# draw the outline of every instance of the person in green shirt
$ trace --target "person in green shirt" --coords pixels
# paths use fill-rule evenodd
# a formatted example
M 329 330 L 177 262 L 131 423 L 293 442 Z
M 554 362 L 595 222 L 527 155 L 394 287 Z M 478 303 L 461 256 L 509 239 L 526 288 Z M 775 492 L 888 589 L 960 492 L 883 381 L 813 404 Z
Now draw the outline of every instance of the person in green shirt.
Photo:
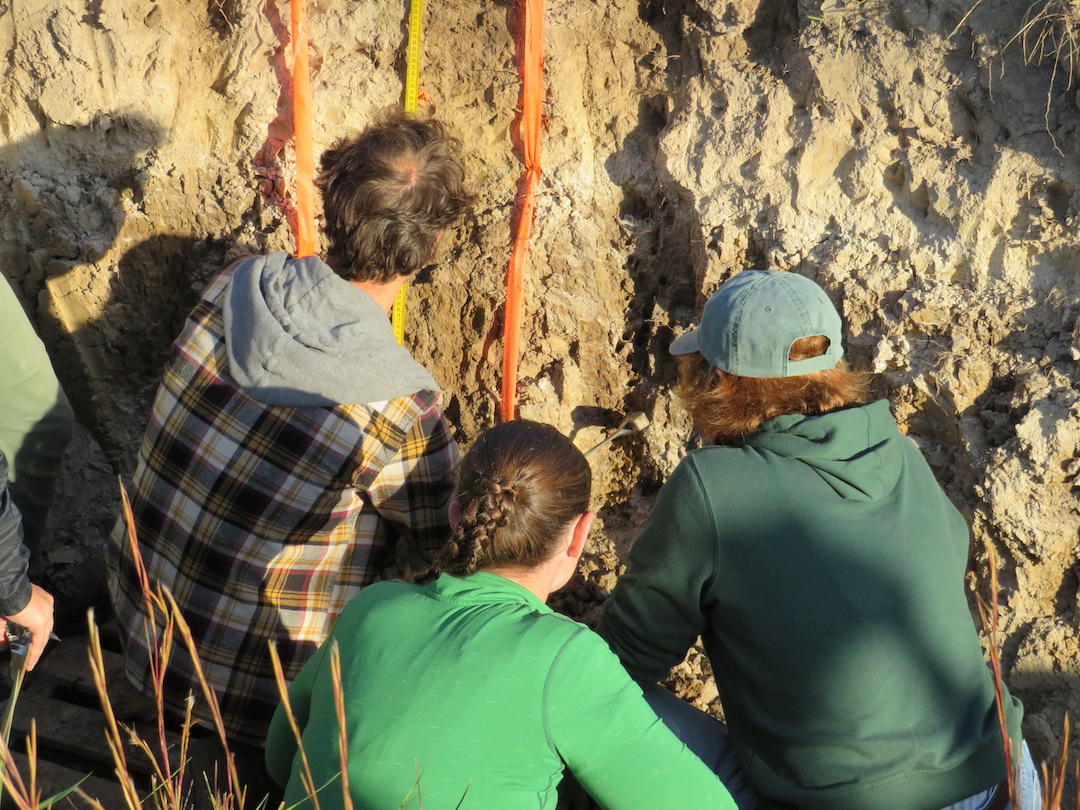
M 5 278 L 0 277 L 0 450 L 8 459 L 11 497 L 21 513 L 25 544 L 29 551 L 29 575 L 34 582 L 42 581 L 45 569 L 41 548 L 56 483 L 59 477 L 65 452 L 74 430 L 73 410 L 57 378 L 44 344 L 35 331 L 13 289 Z
M 393 581 L 370 585 L 346 606 L 328 638 L 288 688 L 288 703 L 276 711 L 266 741 L 267 771 L 285 787 L 285 807 L 310 807 L 313 789 L 323 810 L 343 807 L 346 792 L 356 810 L 423 806 L 427 810 L 549 810 L 557 805 L 557 787 L 567 768 L 602 807 L 614 810 L 735 810 L 735 803 L 719 779 L 661 723 L 605 643 L 585 627 L 550 610 L 545 600 L 574 574 L 594 516 L 589 510 L 591 472 L 582 454 L 553 427 L 517 420 L 482 433 L 463 461 L 451 510 L 452 536 L 422 584 Z M 339 655 L 344 729 L 339 726 L 333 683 L 334 658 Z M 302 750 L 289 724 L 290 712 L 299 727 Z
M 979 810 L 1006 807 L 1004 746 L 995 708 L 994 686 L 963 591 L 970 537 L 966 522 L 941 489 L 915 443 L 900 433 L 885 400 L 864 404 L 870 379 L 842 363 L 842 320 L 823 290 L 804 276 L 772 270 L 739 272 L 707 302 L 699 326 L 670 345 L 680 364 L 680 397 L 705 440 L 713 444 L 688 454 L 665 484 L 603 614 L 599 631 L 641 685 L 655 685 L 701 635 L 716 679 L 728 727 L 653 687 L 648 694 L 655 708 L 707 762 L 732 748 L 748 783 L 760 795 L 758 809 L 793 808 L 832 810 Z M 1022 767 L 1017 781 L 1023 810 L 1040 807 L 1038 778 L 1020 734 L 1021 705 L 1005 692 L 1008 737 Z

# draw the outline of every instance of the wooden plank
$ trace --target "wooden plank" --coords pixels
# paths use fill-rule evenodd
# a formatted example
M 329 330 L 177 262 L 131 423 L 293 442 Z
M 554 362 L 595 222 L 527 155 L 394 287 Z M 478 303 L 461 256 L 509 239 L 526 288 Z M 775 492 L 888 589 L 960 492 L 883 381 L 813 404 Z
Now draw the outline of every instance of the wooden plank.
M 13 748 L 22 748 L 22 742 L 29 733 L 31 719 L 36 720 L 39 758 L 60 763 L 80 770 L 111 774 L 115 766 L 108 747 L 105 731 L 106 722 L 104 713 L 30 692 L 23 692 L 16 705 L 11 744 Z M 152 767 L 142 752 L 129 745 L 126 750 L 129 768 L 133 774 L 149 775 Z M 141 734 L 156 737 L 152 726 L 148 725 L 136 729 Z
M 115 764 L 107 742 L 105 715 L 102 711 L 89 660 L 89 638 L 78 635 L 52 645 L 33 673 L 28 673 L 16 706 L 11 741 L 20 771 L 26 777 L 29 773 L 24 744 L 33 719 L 36 726 L 38 751 L 36 776 L 44 799 L 69 788 L 90 773 L 82 788 L 109 810 L 118 810 L 126 806 L 122 790 L 115 780 Z M 102 656 L 110 705 L 121 726 L 128 767 L 142 796 L 149 790 L 153 768 L 144 752 L 131 744 L 123 726 L 130 727 L 144 738 L 159 759 L 156 705 L 127 681 L 122 654 L 113 651 L 119 646 L 115 638 L 105 641 Z M 175 758 L 180 735 L 169 731 L 166 736 L 170 757 Z M 84 807 L 86 802 L 75 797 L 56 806 L 65 808 Z M 186 782 L 191 786 L 200 783 L 191 774 Z M 0 713 L 6 708 L 6 703 L 0 703 Z
M 73 687 L 81 687 L 92 693 L 95 689 L 89 661 L 90 644 L 88 637 L 82 636 L 59 642 L 52 642 L 39 664 L 32 674 L 32 678 L 45 679 Z M 126 680 L 123 674 L 123 655 L 103 649 L 102 656 L 108 684 L 115 680 Z
M 100 702 L 89 661 L 90 644 L 88 637 L 72 637 L 55 645 L 27 678 L 24 690 L 31 693 L 51 697 L 89 707 L 99 708 Z M 125 673 L 123 655 L 103 649 L 102 657 L 108 694 L 115 716 L 123 723 L 152 728 L 156 722 L 156 705 L 129 682 Z
M 47 799 L 64 791 L 83 780 L 80 786 L 87 795 L 98 800 L 102 806 L 111 810 L 119 810 L 126 806 L 122 790 L 116 782 L 94 774 L 89 775 L 57 763 L 38 759 L 36 767 L 36 779 L 43 799 Z M 15 752 L 13 756 L 19 773 L 25 780 L 29 778 L 29 761 L 25 754 Z M 70 803 L 66 800 L 56 805 L 57 808 L 86 807 L 85 802 L 72 794 Z

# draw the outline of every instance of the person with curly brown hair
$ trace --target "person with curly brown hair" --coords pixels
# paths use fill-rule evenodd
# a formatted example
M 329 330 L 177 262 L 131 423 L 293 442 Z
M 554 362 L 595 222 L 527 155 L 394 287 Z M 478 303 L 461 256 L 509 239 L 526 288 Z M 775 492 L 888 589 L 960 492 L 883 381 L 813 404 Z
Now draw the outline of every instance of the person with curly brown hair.
M 831 810 L 981 810 L 1006 806 L 1005 761 L 993 685 L 964 594 L 970 532 L 964 519 L 945 495 L 915 443 L 900 433 L 886 400 L 866 402 L 869 379 L 843 363 L 842 320 L 823 289 L 803 276 L 772 270 L 738 272 L 707 301 L 699 327 L 671 343 L 680 367 L 679 395 L 708 445 L 689 454 L 667 480 L 603 614 L 600 631 L 639 684 L 655 685 L 701 636 L 714 672 L 727 722 L 725 726 L 654 686 L 647 694 L 661 715 L 714 768 L 738 769 L 758 795 L 758 810 L 827 808 Z M 1040 807 L 1038 779 L 1020 734 L 1021 704 L 1006 692 L 1004 709 L 1010 738 L 1022 764 L 1018 780 L 1023 810 Z
M 153 648 L 136 556 L 141 556 L 152 588 L 167 586 L 191 628 L 207 681 L 216 694 L 231 747 L 255 747 L 261 764 L 261 744 L 279 697 L 267 643 L 273 640 L 290 679 L 325 638 L 341 609 L 364 586 L 409 567 L 423 570 L 448 533 L 447 504 L 459 453 L 443 413 L 440 386 L 396 339 L 388 315 L 400 287 L 433 261 L 439 238 L 470 206 L 460 145 L 439 122 L 398 115 L 386 118 L 323 153 L 317 182 L 323 198 L 326 259 L 276 253 L 239 260 L 213 278 L 173 347 L 140 450 L 131 493 L 137 548 L 118 519 L 109 544 L 110 592 L 124 640 L 128 679 L 149 694 L 154 688 L 150 662 Z M 168 711 L 183 718 L 189 692 L 201 696 L 195 664 L 179 644 L 168 662 L 161 694 Z M 213 720 L 206 700 L 196 697 L 193 715 L 207 724 Z
M 591 472 L 583 454 L 553 427 L 523 420 L 503 424 L 481 434 L 464 458 L 453 504 L 454 533 L 422 584 L 398 581 L 376 584 L 360 593 L 343 612 L 329 638 L 289 687 L 289 704 L 302 735 L 302 757 L 284 705 L 276 712 L 267 741 L 267 770 L 285 786 L 285 807 L 311 807 L 310 792 L 304 785 L 306 759 L 321 809 L 342 808 L 345 790 L 356 808 L 398 808 L 419 795 L 424 807 L 452 808 L 456 806 L 508 810 L 551 810 L 557 803 L 557 787 L 567 768 L 600 805 L 611 810 L 736 809 L 718 778 L 665 728 L 602 640 L 582 625 L 556 613 L 546 603 L 549 595 L 567 582 L 575 570 L 594 517 L 589 510 Z M 340 729 L 335 705 L 333 655 L 339 655 L 345 732 Z M 338 744 L 344 733 L 345 774 Z

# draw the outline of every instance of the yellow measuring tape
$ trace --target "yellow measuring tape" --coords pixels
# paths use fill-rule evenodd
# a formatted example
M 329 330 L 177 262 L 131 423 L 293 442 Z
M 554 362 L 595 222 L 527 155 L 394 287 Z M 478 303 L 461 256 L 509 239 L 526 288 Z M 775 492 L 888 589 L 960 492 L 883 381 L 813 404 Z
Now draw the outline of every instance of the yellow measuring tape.
M 404 97 L 404 112 L 409 115 L 415 114 L 418 106 L 422 21 L 422 0 L 411 0 L 408 27 L 407 64 Z M 391 316 L 394 333 L 399 344 L 404 344 L 405 315 L 407 288 L 408 284 L 403 284 L 392 306 Z
M 404 111 L 408 114 L 414 114 L 417 110 L 419 95 L 419 77 L 421 50 L 422 16 L 422 0 L 411 0 L 410 6 L 406 77 L 405 86 Z

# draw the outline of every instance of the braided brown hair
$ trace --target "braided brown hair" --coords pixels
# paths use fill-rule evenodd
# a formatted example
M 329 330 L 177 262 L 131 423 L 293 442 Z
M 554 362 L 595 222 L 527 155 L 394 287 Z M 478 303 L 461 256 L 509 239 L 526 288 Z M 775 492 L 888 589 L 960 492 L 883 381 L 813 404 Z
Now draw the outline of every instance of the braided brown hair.
M 519 419 L 486 430 L 471 447 L 462 463 L 454 499 L 459 508 L 458 521 L 448 545 L 438 554 L 430 570 L 420 579 L 425 582 L 443 571 L 460 576 L 493 566 L 535 567 L 550 558 L 567 527 L 578 516 L 588 511 L 591 492 L 591 470 L 582 453 L 553 426 Z

